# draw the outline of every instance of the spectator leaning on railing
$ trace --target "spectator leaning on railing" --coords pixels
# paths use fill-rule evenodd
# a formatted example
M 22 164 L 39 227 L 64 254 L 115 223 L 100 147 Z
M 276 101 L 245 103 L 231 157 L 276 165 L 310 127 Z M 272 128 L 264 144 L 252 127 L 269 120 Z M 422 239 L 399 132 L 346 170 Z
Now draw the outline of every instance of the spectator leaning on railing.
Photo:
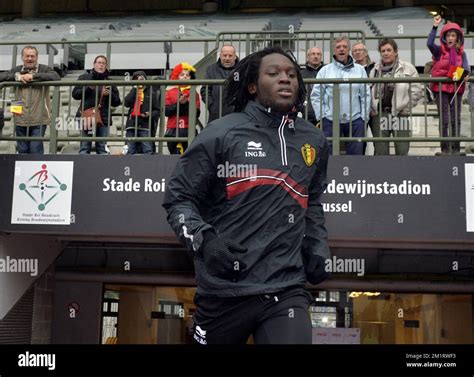
M 427 45 L 432 54 L 433 63 L 432 72 L 432 77 L 450 77 L 454 81 L 458 81 L 463 78 L 453 73 L 458 67 L 463 68 L 465 72 L 469 73 L 470 69 L 464 47 L 464 35 L 460 26 L 455 23 L 447 22 L 441 31 L 440 38 L 441 45 L 435 45 L 437 29 L 442 20 L 439 15 L 434 18 L 433 27 L 428 37 Z M 460 136 L 460 131 L 462 96 L 465 90 L 468 78 L 468 73 L 461 82 L 456 85 L 453 83 L 442 83 L 440 88 L 438 83 L 433 83 L 431 86 L 440 115 L 440 132 L 442 137 L 453 136 L 451 137 Z M 441 153 L 438 155 L 446 155 L 450 153 L 456 155 L 460 155 L 460 141 L 453 142 L 441 142 Z
M 96 134 L 97 137 L 104 137 L 108 136 L 109 127 L 107 126 L 111 123 L 109 104 L 109 96 L 111 96 L 110 103 L 111 107 L 118 107 L 121 103 L 119 92 L 116 86 L 78 86 L 73 88 L 72 94 L 72 98 L 82 101 L 76 114 L 81 126 L 81 136 L 92 137 L 95 122 Z M 80 76 L 77 80 L 107 80 L 109 75 L 107 68 L 107 57 L 100 55 L 94 59 L 93 68 L 88 72 Z M 94 109 L 98 110 L 101 118 L 99 122 L 95 121 L 91 122 L 91 119 L 84 119 L 88 109 Z M 105 141 L 98 141 L 96 144 L 96 154 L 109 154 Z M 82 141 L 79 154 L 90 154 L 92 146 L 92 142 L 88 141 Z
M 324 65 L 322 61 L 322 52 L 321 48 L 317 47 L 313 47 L 307 50 L 307 60 L 304 68 L 301 69 L 301 74 L 304 79 L 309 78 L 316 78 L 319 72 Z M 307 120 L 315 125 L 320 121 L 315 117 L 314 109 L 312 108 L 311 101 L 305 102 L 305 106 L 307 106 L 308 116 Z M 309 85 L 308 93 L 312 93 L 313 85 Z
M 222 90 L 222 85 L 209 85 L 207 88 L 207 98 L 206 95 L 206 85 L 203 85 L 200 91 L 202 101 L 206 103 L 209 111 L 208 123 L 223 116 L 233 112 L 233 107 L 227 105 L 224 100 L 225 94 Z M 207 67 L 206 72 L 205 79 L 227 79 L 238 62 L 239 61 L 234 46 L 230 45 L 224 45 L 221 49 L 219 58 L 217 62 Z M 222 103 L 222 111 L 219 109 Z
M 12 104 L 12 111 L 15 123 L 15 134 L 19 137 L 27 136 L 32 137 L 40 137 L 44 136 L 47 126 L 51 124 L 51 107 L 49 86 L 39 86 L 33 87 L 27 84 L 40 81 L 56 81 L 60 80 L 60 76 L 51 68 L 45 65 L 38 64 L 38 50 L 33 46 L 25 46 L 21 53 L 23 64 L 15 67 L 10 71 L 0 75 L 0 81 L 17 81 L 24 84 L 15 93 L 15 100 Z M 43 141 L 17 141 L 17 151 L 21 154 L 44 154 Z
M 416 106 L 422 95 L 422 88 L 420 83 L 377 83 L 372 86 L 372 106 L 371 110 L 372 124 L 372 132 L 374 137 L 388 137 L 392 134 L 396 137 L 409 137 L 411 133 L 410 130 L 409 116 L 413 108 Z M 410 63 L 398 59 L 398 48 L 397 43 L 392 39 L 386 38 L 379 41 L 379 50 L 381 57 L 381 61 L 375 64 L 374 68 L 370 73 L 370 77 L 384 78 L 401 77 L 419 77 L 416 68 Z M 389 142 L 374 142 L 375 152 L 376 155 L 389 155 Z M 407 155 L 409 150 L 409 141 L 400 141 L 395 143 L 395 150 L 397 155 Z
M 340 106 L 339 111 L 340 131 L 340 135 L 346 137 L 365 137 L 365 123 L 369 118 L 369 114 L 371 98 L 369 85 L 355 83 L 351 85 L 347 84 L 339 84 L 340 90 Z M 318 73 L 317 78 L 326 79 L 334 79 L 367 78 L 367 74 L 362 66 L 354 62 L 353 58 L 349 55 L 350 47 L 350 42 L 347 36 L 343 36 L 336 39 L 334 45 L 334 54 L 332 63 L 325 65 Z M 313 108 L 315 112 L 316 119 L 322 119 L 322 125 L 323 131 L 326 137 L 332 137 L 333 133 L 333 90 L 333 84 L 315 84 L 311 94 L 311 100 Z M 346 142 L 346 154 L 353 155 L 363 155 L 363 142 Z M 322 101 L 322 115 L 320 108 L 320 101 Z M 350 129 L 352 125 L 352 135 L 350 135 Z M 332 154 L 332 143 L 330 143 L 331 152 Z
M 126 126 L 126 137 L 152 137 L 153 123 L 159 118 L 160 110 L 159 97 L 158 93 L 152 86 L 138 85 L 130 90 L 128 94 L 124 99 L 124 105 L 129 108 Z M 154 143 L 151 141 L 143 141 L 141 142 L 127 142 L 128 150 L 128 154 L 135 154 L 140 152 L 139 148 L 143 154 L 154 154 Z M 144 71 L 138 71 L 133 73 L 132 80 L 146 80 L 147 77 Z

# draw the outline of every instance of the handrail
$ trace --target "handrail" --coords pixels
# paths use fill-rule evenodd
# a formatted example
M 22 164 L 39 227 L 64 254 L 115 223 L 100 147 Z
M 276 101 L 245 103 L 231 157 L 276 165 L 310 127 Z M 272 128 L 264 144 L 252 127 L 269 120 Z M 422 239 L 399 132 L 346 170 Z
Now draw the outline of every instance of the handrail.
M 78 86 L 101 86 L 105 84 L 109 86 L 128 87 L 139 85 L 153 86 L 162 90 L 161 103 L 162 116 L 160 131 L 164 125 L 164 102 L 163 89 L 171 85 L 190 85 L 192 98 L 200 85 L 223 85 L 226 80 L 218 79 L 180 80 L 122 80 L 108 80 L 104 81 L 94 80 L 58 81 L 36 82 L 26 85 L 32 87 L 53 87 L 52 120 L 60 116 L 60 88 Z M 10 141 L 19 140 L 38 140 L 50 142 L 51 153 L 55 153 L 58 141 L 154 141 L 163 142 L 167 141 L 192 142 L 196 125 L 196 119 L 192 114 L 196 114 L 195 99 L 191 98 L 190 104 L 188 137 L 165 138 L 161 131 L 158 137 L 141 137 L 111 136 L 103 137 L 65 136 L 57 133 L 55 127 L 50 127 L 50 137 L 28 137 L 0 136 L 0 140 Z M 306 86 L 312 85 L 333 84 L 335 93 L 339 92 L 342 84 L 344 86 L 354 84 L 401 83 L 452 83 L 452 79 L 437 77 L 392 77 L 388 78 L 361 78 L 339 79 L 303 79 Z M 331 138 L 334 144 L 344 141 L 421 141 L 427 142 L 444 141 L 463 141 L 474 142 L 474 117 L 471 116 L 471 137 L 460 136 L 436 137 L 426 135 L 421 137 L 342 137 L 337 133 Z M 0 90 L 9 87 L 26 87 L 21 82 L 0 82 Z M 418 114 L 425 117 L 436 115 L 428 112 L 425 105 L 425 112 Z M 337 119 L 340 109 L 335 107 L 333 111 Z M 333 125 L 336 132 L 339 124 L 336 120 Z M 470 77 L 468 82 L 474 84 L 474 77 Z M 111 113 L 111 116 L 120 116 L 120 114 Z M 333 152 L 338 153 L 336 144 Z M 336 100 L 334 106 L 341 106 Z M 419 115 L 413 113 L 409 116 L 415 117 Z

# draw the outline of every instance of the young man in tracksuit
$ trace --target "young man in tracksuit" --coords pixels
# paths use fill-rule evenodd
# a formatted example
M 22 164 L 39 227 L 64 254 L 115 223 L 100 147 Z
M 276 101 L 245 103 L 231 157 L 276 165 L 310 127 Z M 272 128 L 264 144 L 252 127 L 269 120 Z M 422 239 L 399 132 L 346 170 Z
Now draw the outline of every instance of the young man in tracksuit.
M 324 268 L 326 258 L 330 257 L 320 198 L 326 187 L 326 177 L 329 149 L 323 133 L 308 122 L 295 116 L 304 102 L 305 90 L 298 65 L 289 55 L 279 48 L 270 47 L 248 56 L 237 65 L 235 72 L 226 82 L 227 102 L 234 106 L 236 112 L 214 121 L 202 131 L 179 161 L 168 185 L 163 205 L 168 213 L 168 220 L 178 237 L 194 255 L 197 285 L 194 341 L 201 344 L 244 344 L 251 334 L 256 344 L 291 343 L 310 344 L 312 339 L 308 307 L 312 296 L 304 289 L 306 281 L 316 284 L 328 278 Z

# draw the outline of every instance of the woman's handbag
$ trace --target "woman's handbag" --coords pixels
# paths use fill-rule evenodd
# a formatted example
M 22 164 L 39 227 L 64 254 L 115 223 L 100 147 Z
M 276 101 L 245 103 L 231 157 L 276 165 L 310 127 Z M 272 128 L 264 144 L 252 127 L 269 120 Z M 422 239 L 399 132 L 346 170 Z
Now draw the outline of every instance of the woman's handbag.
M 103 96 L 103 94 L 101 94 L 98 105 L 94 107 L 82 110 L 82 117 L 83 127 L 88 130 L 92 130 L 93 126 L 104 126 L 100 111 L 101 103 Z

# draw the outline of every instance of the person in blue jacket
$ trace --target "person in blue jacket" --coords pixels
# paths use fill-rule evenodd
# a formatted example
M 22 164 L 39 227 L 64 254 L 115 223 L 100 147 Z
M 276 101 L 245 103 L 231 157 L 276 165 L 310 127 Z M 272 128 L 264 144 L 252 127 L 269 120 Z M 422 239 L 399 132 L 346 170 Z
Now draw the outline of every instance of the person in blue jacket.
M 339 84 L 340 92 L 339 112 L 340 136 L 349 137 L 365 137 L 365 123 L 369 120 L 371 100 L 370 88 L 368 84 L 361 84 Z M 341 36 L 335 40 L 334 47 L 334 53 L 332 63 L 326 65 L 318 72 L 317 79 L 334 79 L 367 78 L 365 68 L 354 62 L 353 58 L 349 55 L 350 49 L 350 42 L 347 36 Z M 316 119 L 322 119 L 322 127 L 325 137 L 333 137 L 333 113 L 335 109 L 333 107 L 333 84 L 314 84 L 311 96 L 312 105 L 315 111 Z M 346 154 L 353 155 L 362 155 L 364 150 L 362 142 L 346 142 Z M 332 143 L 330 143 L 331 152 L 332 154 Z

